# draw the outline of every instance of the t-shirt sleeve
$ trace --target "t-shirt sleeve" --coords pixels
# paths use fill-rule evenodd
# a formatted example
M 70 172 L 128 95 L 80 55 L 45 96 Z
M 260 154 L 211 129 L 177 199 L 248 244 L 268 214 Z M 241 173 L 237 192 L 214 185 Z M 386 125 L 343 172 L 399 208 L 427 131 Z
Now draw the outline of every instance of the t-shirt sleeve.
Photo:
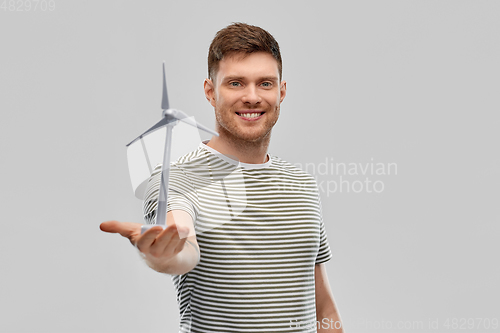
M 320 221 L 320 244 L 317 255 L 316 259 L 315 264 L 319 264 L 324 263 L 328 261 L 332 258 L 332 255 L 327 236 L 325 226 L 323 221 L 323 217 L 321 205 L 321 201 L 318 194 L 318 203 L 320 211 L 321 220 Z
M 167 212 L 173 210 L 182 210 L 189 213 L 194 222 L 198 216 L 199 208 L 197 193 L 189 178 L 184 171 L 175 165 L 171 165 L 169 181 L 169 188 L 167 202 Z M 143 203 L 143 211 L 145 223 L 150 224 L 155 223 L 157 204 L 161 179 L 161 165 L 158 165 L 152 173 L 148 182 Z

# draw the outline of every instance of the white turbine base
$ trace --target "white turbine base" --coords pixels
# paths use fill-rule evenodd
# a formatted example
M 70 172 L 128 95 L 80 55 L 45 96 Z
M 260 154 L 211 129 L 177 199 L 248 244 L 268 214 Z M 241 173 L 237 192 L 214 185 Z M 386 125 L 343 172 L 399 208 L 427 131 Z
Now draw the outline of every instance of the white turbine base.
M 159 226 L 163 228 L 164 230 L 166 227 L 165 225 L 153 224 L 144 224 L 146 225 L 142 225 L 141 230 L 141 234 L 144 234 L 145 232 L 153 227 Z

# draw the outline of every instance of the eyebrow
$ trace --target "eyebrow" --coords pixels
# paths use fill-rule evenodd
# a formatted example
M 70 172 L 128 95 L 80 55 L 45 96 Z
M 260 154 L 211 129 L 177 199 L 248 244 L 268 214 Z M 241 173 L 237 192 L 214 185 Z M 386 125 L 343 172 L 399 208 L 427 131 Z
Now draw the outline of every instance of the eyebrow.
M 263 76 L 265 77 L 261 77 L 256 81 L 267 81 L 278 82 L 278 77 L 276 76 Z M 224 81 L 237 80 L 243 80 L 246 78 L 242 76 L 231 75 L 233 76 L 228 76 L 224 78 Z

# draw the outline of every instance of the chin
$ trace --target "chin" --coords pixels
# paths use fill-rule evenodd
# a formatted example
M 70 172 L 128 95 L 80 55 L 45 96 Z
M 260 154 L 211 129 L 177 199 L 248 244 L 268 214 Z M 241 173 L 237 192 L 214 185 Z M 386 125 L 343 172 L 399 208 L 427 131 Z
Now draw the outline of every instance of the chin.
M 268 134 L 260 133 L 239 133 L 239 135 L 235 135 L 233 136 L 243 141 L 255 143 L 263 142 L 270 137 L 270 132 L 266 133 Z

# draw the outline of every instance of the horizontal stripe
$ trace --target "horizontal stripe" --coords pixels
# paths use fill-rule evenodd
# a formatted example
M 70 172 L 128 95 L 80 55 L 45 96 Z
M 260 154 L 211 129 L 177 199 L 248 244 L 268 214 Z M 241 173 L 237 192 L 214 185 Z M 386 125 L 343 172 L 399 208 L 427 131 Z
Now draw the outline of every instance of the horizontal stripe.
M 301 170 L 274 156 L 266 167 L 252 168 L 243 167 L 215 155 L 203 144 L 199 149 L 184 156 L 171 165 L 167 209 L 181 209 L 189 213 L 195 222 L 196 235 L 201 254 L 199 263 L 191 272 L 178 276 L 172 276 L 180 312 L 180 332 L 316 332 L 313 328 L 303 325 L 295 326 L 294 322 L 316 322 L 314 271 L 315 265 L 330 260 L 331 253 L 322 219 L 319 195 L 314 178 Z M 143 206 L 146 223 L 154 223 L 161 175 L 161 165 L 157 165 L 149 181 Z

